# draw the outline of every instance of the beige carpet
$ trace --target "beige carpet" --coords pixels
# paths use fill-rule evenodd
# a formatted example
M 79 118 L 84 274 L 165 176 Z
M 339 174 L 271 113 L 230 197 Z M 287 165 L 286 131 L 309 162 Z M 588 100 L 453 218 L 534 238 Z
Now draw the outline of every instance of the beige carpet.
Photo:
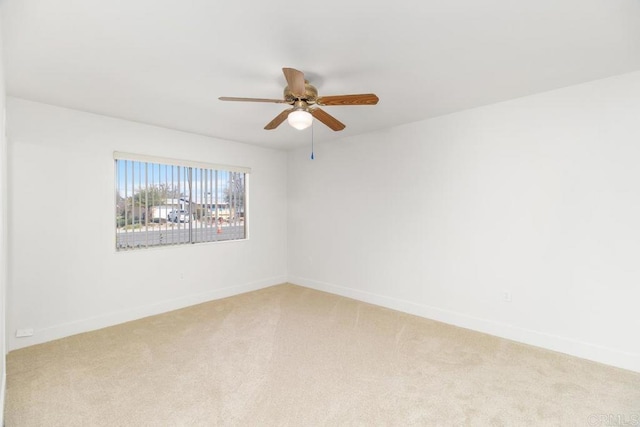
M 313 426 L 317 425 L 524 426 L 601 426 L 612 419 L 626 421 L 640 420 L 640 374 L 630 372 L 543 350 L 340 297 L 291 285 L 282 285 L 11 352 L 8 356 L 5 426 Z

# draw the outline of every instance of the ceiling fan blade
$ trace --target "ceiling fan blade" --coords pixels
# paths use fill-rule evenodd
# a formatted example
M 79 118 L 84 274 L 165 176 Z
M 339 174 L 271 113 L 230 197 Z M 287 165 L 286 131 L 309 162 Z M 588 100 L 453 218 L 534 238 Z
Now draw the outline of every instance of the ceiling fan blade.
M 293 109 L 289 109 L 283 111 L 264 127 L 265 130 L 272 130 L 276 128 L 283 122 L 287 119 L 288 115 L 293 111 Z
M 253 102 L 259 102 L 280 103 L 289 103 L 285 100 L 272 99 L 254 98 L 230 97 L 219 97 L 218 99 L 222 101 L 232 101 Z
M 315 108 L 309 110 L 312 116 L 330 128 L 335 131 L 339 131 L 343 130 L 346 126 L 334 117 L 329 114 L 323 110 L 319 108 Z
M 295 97 L 303 97 L 305 94 L 305 84 L 304 75 L 302 72 L 292 68 L 284 68 L 282 69 L 288 84 L 288 88 Z
M 374 94 L 354 94 L 352 95 L 345 95 L 325 96 L 321 97 L 316 100 L 316 104 L 324 106 L 355 105 L 376 105 L 380 99 Z

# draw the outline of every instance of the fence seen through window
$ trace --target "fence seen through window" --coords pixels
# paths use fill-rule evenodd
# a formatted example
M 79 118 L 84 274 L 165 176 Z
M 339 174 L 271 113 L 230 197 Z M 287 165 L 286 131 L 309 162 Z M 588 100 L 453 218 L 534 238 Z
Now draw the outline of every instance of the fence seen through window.
M 169 245 L 190 244 L 245 239 L 247 234 L 246 193 L 247 172 L 241 168 L 210 167 L 200 163 L 153 159 L 149 161 L 135 155 L 128 156 L 116 153 L 115 160 L 116 190 L 115 204 L 116 218 L 116 247 L 118 251 Z

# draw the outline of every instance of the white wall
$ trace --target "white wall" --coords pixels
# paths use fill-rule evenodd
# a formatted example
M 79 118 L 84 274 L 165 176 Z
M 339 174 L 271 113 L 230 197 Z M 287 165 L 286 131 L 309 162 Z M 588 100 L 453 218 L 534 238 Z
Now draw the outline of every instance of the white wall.
M 288 197 L 289 201 L 288 253 L 289 281 L 428 317 L 640 372 L 640 315 L 640 72 L 638 72 L 437 118 L 316 146 L 316 160 L 310 162 L 307 148 L 289 153 Z M 503 301 L 504 290 L 512 294 L 512 302 Z
M 640 280 L 640 183 L 640 73 L 634 73 L 316 146 L 316 160 L 310 162 L 308 147 L 288 154 L 74 111 L 13 98 L 8 98 L 9 220 L 8 344 L 11 349 L 285 281 L 309 286 L 614 365 L 640 371 L 639 316 Z M 117 253 L 113 249 L 113 154 L 115 150 L 251 167 L 251 240 Z M 13 335 L 18 328 L 35 328 L 34 338 L 15 339 Z M 503 291 L 512 293 L 512 302 L 503 302 Z M 76 216 L 67 214 L 75 206 L 81 206 Z
M 9 350 L 213 299 L 284 282 L 286 277 L 286 153 L 119 120 L 9 97 L 7 101 L 9 158 L 9 231 L 10 271 L 8 293 Z M 115 253 L 114 180 L 113 151 L 120 151 L 222 164 L 252 167 L 250 179 L 249 240 L 170 247 Z M 29 338 L 15 338 L 15 329 L 35 328 L 35 335 Z
M 0 38 L 0 383 L 0 425 L 3 425 L 3 413 L 5 392 L 6 376 L 6 366 L 5 311 L 6 290 L 7 274 L 7 176 L 7 156 L 5 132 L 5 89 L 3 43 Z

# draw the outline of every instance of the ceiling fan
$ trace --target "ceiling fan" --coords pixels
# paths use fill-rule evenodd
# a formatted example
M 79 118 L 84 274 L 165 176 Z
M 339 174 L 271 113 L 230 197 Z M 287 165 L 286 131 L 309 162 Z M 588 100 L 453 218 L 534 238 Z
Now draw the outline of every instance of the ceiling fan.
M 227 101 L 264 102 L 289 104 L 293 107 L 283 111 L 264 127 L 268 131 L 276 128 L 286 120 L 292 127 L 301 130 L 312 125 L 313 117 L 335 131 L 340 131 L 346 128 L 344 124 L 317 106 L 364 105 L 374 105 L 378 103 L 378 97 L 374 94 L 358 94 L 325 96 L 319 97 L 317 89 L 305 80 L 303 72 L 290 68 L 283 68 L 283 72 L 288 85 L 284 88 L 284 99 L 243 98 L 235 97 L 219 97 L 220 101 Z

